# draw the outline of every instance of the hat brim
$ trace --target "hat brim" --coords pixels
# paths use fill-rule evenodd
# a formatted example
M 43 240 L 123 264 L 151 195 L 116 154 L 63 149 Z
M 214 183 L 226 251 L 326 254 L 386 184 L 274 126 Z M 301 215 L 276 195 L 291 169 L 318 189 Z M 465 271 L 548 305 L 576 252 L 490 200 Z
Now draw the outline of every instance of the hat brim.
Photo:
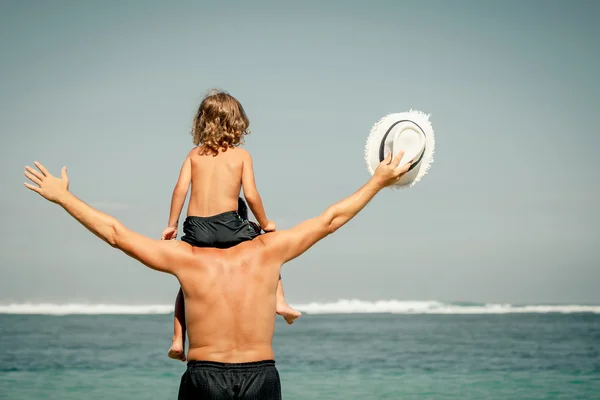
M 405 152 L 400 165 L 413 161 L 409 171 L 395 184 L 391 186 L 395 188 L 410 187 L 419 182 L 428 171 L 433 161 L 435 142 L 434 134 L 428 115 L 418 111 L 411 110 L 407 112 L 389 114 L 375 123 L 371 130 L 365 146 L 365 160 L 371 176 L 379 164 L 391 151 L 395 157 L 401 150 Z

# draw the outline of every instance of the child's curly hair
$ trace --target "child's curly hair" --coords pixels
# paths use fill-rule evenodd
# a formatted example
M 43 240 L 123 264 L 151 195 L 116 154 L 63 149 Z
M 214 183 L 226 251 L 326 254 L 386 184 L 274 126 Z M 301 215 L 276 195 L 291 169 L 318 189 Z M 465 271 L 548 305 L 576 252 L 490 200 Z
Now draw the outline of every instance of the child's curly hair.
M 205 96 L 200 105 L 193 122 L 192 133 L 194 145 L 201 145 L 210 153 L 217 155 L 220 150 L 226 151 L 228 148 L 237 146 L 243 143 L 243 136 L 250 133 L 249 128 L 249 120 L 242 106 L 239 101 L 225 91 L 217 90 L 213 89 Z

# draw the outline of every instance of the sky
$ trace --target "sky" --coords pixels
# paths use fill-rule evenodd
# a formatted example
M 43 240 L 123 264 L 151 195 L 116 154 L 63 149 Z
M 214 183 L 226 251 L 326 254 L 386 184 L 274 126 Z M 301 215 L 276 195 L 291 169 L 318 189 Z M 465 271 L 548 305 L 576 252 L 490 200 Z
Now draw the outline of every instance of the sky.
M 55 174 L 68 165 L 71 192 L 139 232 L 157 239 L 167 224 L 171 194 L 185 155 L 193 146 L 190 131 L 193 115 L 207 88 L 226 89 L 243 103 L 252 125 L 245 146 L 253 156 L 257 185 L 269 216 L 282 230 L 313 216 L 358 189 L 369 177 L 362 153 L 371 125 L 388 113 L 414 109 L 429 113 L 436 137 L 435 160 L 428 174 L 411 189 L 381 192 L 355 220 L 282 269 L 284 288 L 291 304 L 342 299 L 380 300 L 385 299 L 533 303 L 600 303 L 599 181 L 600 165 L 597 115 L 600 109 L 599 1 L 301 1 L 208 2 L 200 1 L 0 1 L 0 218 L 4 223 L 0 245 L 0 304 L 27 302 L 141 304 L 171 304 L 178 289 L 175 277 L 149 270 L 97 239 L 59 208 L 24 188 L 23 168 L 38 159 Z

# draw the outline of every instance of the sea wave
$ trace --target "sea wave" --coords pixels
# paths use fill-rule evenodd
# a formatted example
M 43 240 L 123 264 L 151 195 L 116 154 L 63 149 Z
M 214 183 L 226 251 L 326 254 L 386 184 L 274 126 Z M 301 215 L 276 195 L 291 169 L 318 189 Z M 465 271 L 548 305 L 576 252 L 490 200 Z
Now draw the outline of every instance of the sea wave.
M 305 314 L 477 314 L 560 313 L 564 314 L 581 313 L 589 313 L 600 314 L 600 305 L 527 305 L 480 303 L 459 303 L 432 301 L 409 301 L 387 300 L 373 301 L 351 300 L 339 300 L 335 302 L 323 303 L 315 302 L 303 304 L 296 304 L 292 306 Z M 88 304 L 14 303 L 6 305 L 0 305 L 0 314 L 72 315 L 120 315 L 167 314 L 173 313 L 173 305 L 127 305 L 105 304 Z
M 451 303 L 435 301 L 406 301 L 388 300 L 374 301 L 348 300 L 339 300 L 331 303 L 311 303 L 294 306 L 299 310 L 311 314 L 352 314 L 375 313 L 408 314 L 497 314 L 520 313 L 600 313 L 600 306 L 594 305 L 523 305 L 476 303 Z
M 14 304 L 0 305 L 0 314 L 26 314 L 49 315 L 127 315 L 154 314 L 167 314 L 173 312 L 174 305 L 127 305 L 105 304 L 77 304 L 73 303 L 67 304 L 60 304 L 42 303 L 38 304 L 26 303 Z

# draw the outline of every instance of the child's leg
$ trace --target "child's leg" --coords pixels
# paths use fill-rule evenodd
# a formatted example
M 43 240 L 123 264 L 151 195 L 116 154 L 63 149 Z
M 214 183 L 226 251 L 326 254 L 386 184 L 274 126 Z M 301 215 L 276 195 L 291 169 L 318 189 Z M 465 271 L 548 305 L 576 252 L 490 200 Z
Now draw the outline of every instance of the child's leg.
M 280 274 L 277 290 L 277 296 L 276 313 L 282 316 L 288 324 L 291 324 L 303 314 L 295 310 L 285 300 L 282 283 L 281 276 Z M 261 227 L 255 222 L 248 220 L 248 213 L 245 201 L 240 196 L 238 199 L 238 214 L 244 223 L 246 223 L 252 228 L 253 232 L 242 240 L 250 240 L 261 234 Z
M 289 305 L 285 299 L 284 294 L 282 283 L 281 276 L 280 277 L 277 289 L 277 301 L 276 310 L 277 314 L 283 316 L 287 323 L 291 324 L 298 318 L 302 315 L 300 312 L 294 309 Z
M 185 311 L 184 296 L 180 287 L 176 300 L 174 314 L 174 335 L 172 341 L 172 345 L 167 355 L 171 358 L 186 361 L 185 350 Z

